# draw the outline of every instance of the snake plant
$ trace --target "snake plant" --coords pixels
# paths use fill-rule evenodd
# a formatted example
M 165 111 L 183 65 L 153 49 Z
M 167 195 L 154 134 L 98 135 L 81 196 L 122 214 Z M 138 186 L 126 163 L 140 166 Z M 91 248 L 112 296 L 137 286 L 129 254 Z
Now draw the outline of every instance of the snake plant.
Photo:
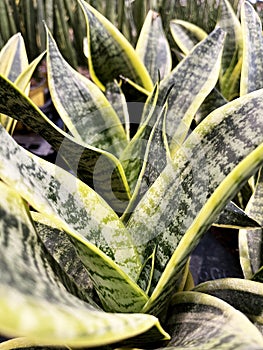
M 242 230 L 246 239 L 241 238 L 242 252 L 257 271 L 262 264 L 254 261 L 253 250 L 247 243 L 254 232 L 260 232 L 261 219 L 255 212 L 261 202 L 262 178 L 259 174 L 263 161 L 263 90 L 253 77 L 261 72 L 262 64 L 252 58 L 262 50 L 259 19 L 249 2 L 243 2 L 241 23 L 228 20 L 233 14 L 226 0 L 222 0 L 224 29 L 218 26 L 195 42 L 176 66 L 172 66 L 171 50 L 159 14 L 154 11 L 148 12 L 135 49 L 104 16 L 83 0 L 78 1 L 87 29 L 85 51 L 89 65 L 90 80 L 73 69 L 62 56 L 50 31 L 46 25 L 46 58 L 49 91 L 53 102 L 64 124 L 63 130 L 55 125 L 23 92 L 26 86 L 12 82 L 7 74 L 0 75 L 0 113 L 20 121 L 47 140 L 58 154 L 57 161 L 53 164 L 25 150 L 10 136 L 4 125 L 0 126 L 0 188 L 1 192 L 0 209 L 0 333 L 10 339 L 0 344 L 0 349 L 86 349 L 90 348 L 111 349 L 123 348 L 162 349 L 263 349 L 262 323 L 263 295 L 259 272 L 253 279 L 247 264 L 243 264 L 246 279 L 225 279 L 194 286 L 189 265 L 191 253 L 211 225 L 233 226 Z M 253 182 L 252 209 L 246 213 L 231 202 L 248 181 Z M 231 101 L 225 73 L 236 81 L 235 73 L 241 75 L 241 94 Z M 227 35 L 236 30 L 240 33 L 234 39 L 239 51 L 237 56 Z M 219 108 L 211 107 L 211 95 L 220 100 Z M 238 66 L 242 63 L 240 70 L 232 69 L 238 57 Z M 32 67 L 23 69 L 29 77 Z M 211 112 L 204 116 L 204 105 Z

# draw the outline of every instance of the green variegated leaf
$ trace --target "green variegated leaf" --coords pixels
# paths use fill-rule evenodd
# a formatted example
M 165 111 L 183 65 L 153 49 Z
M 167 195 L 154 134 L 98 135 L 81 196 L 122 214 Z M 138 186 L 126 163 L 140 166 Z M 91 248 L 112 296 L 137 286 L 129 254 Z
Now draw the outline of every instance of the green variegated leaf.
M 246 1 L 242 4 L 241 11 L 241 21 L 243 36 L 243 61 L 241 74 L 240 89 L 240 96 L 263 87 L 263 49 L 262 26 L 261 21 L 258 15 L 251 4 Z
M 62 120 L 72 135 L 78 140 L 90 145 L 110 152 L 118 157 L 123 149 L 127 144 L 125 132 L 116 113 L 105 96 L 95 84 L 72 68 L 64 59 L 60 53 L 56 44 L 51 34 L 47 30 L 47 62 L 48 82 L 49 88 L 53 102 Z
M 150 92 L 153 87 L 151 79 L 144 65 L 139 58 L 132 46 L 118 30 L 102 15 L 91 6 L 83 0 L 78 0 L 84 12 L 87 23 L 88 31 L 87 35 L 88 39 L 88 43 L 85 52 L 88 59 L 90 73 L 93 80 L 103 91 L 107 83 L 119 78 L 120 74 L 130 79 Z
M 255 230 L 247 230 L 243 229 L 239 231 L 239 245 L 240 261 L 241 265 L 245 278 L 251 279 L 256 272 L 261 268 L 263 264 L 262 243 L 263 233 L 262 228 L 259 228 Z M 263 211 L 262 213 L 263 205 L 263 173 L 262 168 L 253 194 L 250 199 L 245 210 L 247 214 L 252 216 L 263 226 Z
M 15 191 L 0 183 L 1 190 L 0 217 L 0 260 L 1 270 L 0 293 L 0 333 L 9 337 L 23 336 L 28 339 L 28 344 L 35 345 L 66 345 L 75 347 L 104 345 L 138 335 L 154 327 L 160 332 L 156 339 L 167 338 L 167 334 L 162 330 L 157 319 L 150 315 L 138 314 L 127 315 L 123 314 L 108 314 L 98 308 L 93 302 L 89 304 L 75 297 L 65 289 L 65 280 L 61 283 L 57 268 L 55 274 L 53 270 L 54 262 L 45 249 L 34 228 L 25 203 Z M 116 327 L 122 331 L 116 333 Z
M 155 268 L 155 275 L 153 279 L 153 287 L 157 286 L 144 310 L 150 310 L 158 313 L 166 302 L 171 290 L 175 290 L 181 278 L 182 270 L 191 252 L 197 244 L 200 238 L 214 221 L 225 206 L 241 187 L 244 183 L 259 167 L 263 163 L 262 128 L 263 128 L 261 115 L 263 107 L 262 97 L 263 90 L 259 90 L 225 105 L 212 113 L 198 126 L 186 140 L 176 154 L 173 163 L 168 165 L 137 206 L 130 219 L 127 226 L 131 233 L 142 260 L 147 259 L 147 247 L 150 243 L 156 245 Z
M 173 299 L 171 308 L 169 309 L 170 315 L 167 324 L 167 328 L 171 335 L 171 339 L 165 347 L 159 349 L 176 350 L 187 350 L 191 349 L 196 350 L 213 350 L 217 349 L 236 350 L 258 350 L 263 349 L 263 337 L 254 325 L 240 312 L 221 300 L 212 296 L 195 292 L 182 292 L 176 294 Z
M 200 44 L 196 45 L 189 55 L 177 65 L 173 71 L 161 82 L 160 89 L 159 104 L 162 105 L 162 101 L 168 88 L 173 87 L 168 98 L 168 110 L 166 124 L 166 132 L 169 137 L 173 139 L 170 146 L 172 155 L 183 141 L 189 130 L 192 121 L 196 112 L 206 97 L 214 87 L 218 78 L 221 56 L 223 48 L 224 36 L 224 32 L 219 28 L 214 31 L 204 40 Z
M 228 0 L 222 0 L 220 3 L 220 9 L 218 18 L 217 25 L 221 28 L 227 33 L 222 58 L 221 70 L 220 79 L 220 83 L 221 91 L 225 98 L 229 100 L 234 97 L 239 96 L 239 87 L 235 82 L 239 80 L 241 68 L 241 63 L 240 59 L 242 55 L 242 34 L 241 25 L 236 14 Z
M 58 227 L 54 222 L 46 217 L 46 215 L 33 211 L 31 215 L 34 221 L 37 233 L 40 237 L 46 248 L 52 256 L 69 276 L 70 276 L 77 286 L 93 299 L 95 299 L 95 293 L 93 285 L 91 280 L 88 274 L 87 270 L 79 258 L 77 254 L 74 246 L 71 240 L 69 235 Z
M 7 183 L 15 189 L 38 211 L 55 222 L 55 224 L 69 234 L 80 256 L 83 263 L 88 270 L 103 305 L 109 310 L 128 312 L 135 312 L 141 309 L 147 300 L 146 296 L 133 281 L 141 267 L 137 252 L 133 244 L 129 233 L 115 213 L 97 193 L 66 171 L 31 154 L 27 153 L 1 128 L 0 165 L 0 177 Z
M 240 229 L 241 228 L 252 228 L 254 232 L 260 227 L 260 223 L 256 221 L 254 217 L 249 215 L 240 208 L 233 202 L 230 202 L 222 212 L 214 223 L 213 225 L 223 227 Z
M 0 112 L 7 114 L 19 120 L 46 139 L 62 157 L 70 167 L 83 181 L 87 183 L 97 191 L 101 196 L 107 200 L 116 211 L 123 212 L 128 203 L 129 197 L 129 188 L 120 162 L 111 154 L 78 141 L 64 132 L 45 116 L 34 103 L 19 91 L 11 82 L 0 76 Z
M 111 82 L 106 85 L 106 89 L 105 94 L 108 100 L 115 111 L 121 122 L 125 130 L 127 140 L 130 141 L 130 121 L 128 108 L 125 96 L 116 80 L 112 82 Z
M 257 282 L 243 279 L 231 278 L 225 278 L 212 281 L 205 282 L 197 286 L 194 290 L 200 292 L 212 295 L 223 300 L 232 306 L 246 315 L 262 332 L 263 330 L 263 296 L 262 283 Z
M 27 55 L 24 41 L 20 33 L 18 33 L 11 37 L 5 46 L 1 49 L 0 54 L 0 74 L 4 75 L 13 82 L 14 82 L 22 71 L 27 67 L 28 63 Z
M 150 10 L 148 13 L 138 39 L 136 47 L 136 52 L 144 64 L 148 71 L 150 75 L 153 82 L 156 83 L 159 78 L 158 73 L 160 76 L 160 80 L 170 73 L 172 66 L 172 62 L 171 53 L 168 41 L 165 34 L 163 29 L 162 20 L 160 14 L 154 11 Z
M 201 28 L 189 22 L 188 22 L 181 20 L 172 20 L 170 23 L 170 28 L 172 35 L 172 36 L 180 50 L 186 55 L 191 51 L 194 46 L 207 37 L 207 33 Z

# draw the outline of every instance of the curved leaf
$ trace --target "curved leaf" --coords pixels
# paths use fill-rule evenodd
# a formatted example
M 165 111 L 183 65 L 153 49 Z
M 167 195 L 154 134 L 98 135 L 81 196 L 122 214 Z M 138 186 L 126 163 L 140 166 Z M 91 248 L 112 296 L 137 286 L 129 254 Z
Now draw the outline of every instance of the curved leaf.
M 159 78 L 159 74 L 161 80 L 170 73 L 172 66 L 172 59 L 169 44 L 164 31 L 163 28 L 161 16 L 157 12 L 150 10 L 148 13 L 140 33 L 136 46 L 136 52 L 144 64 L 148 71 L 150 75 L 153 82 L 156 83 Z
M 255 230 L 247 230 L 243 229 L 239 231 L 239 243 L 240 261 L 241 265 L 245 278 L 251 279 L 254 274 L 262 267 L 263 263 L 262 248 L 262 242 L 263 234 L 262 227 Z M 262 212 L 263 204 L 263 172 L 261 168 L 259 177 L 254 192 L 251 197 L 249 201 L 245 210 L 247 214 L 252 216 L 263 226 L 263 216 Z
M 131 280 L 136 278 L 138 270 L 141 266 L 136 250 L 132 242 L 130 235 L 116 214 L 102 199 L 97 193 L 66 171 L 31 154 L 27 153 L 6 133 L 4 129 L 0 128 L 1 139 L 0 154 L 0 177 L 7 183 L 19 192 L 35 209 L 49 218 L 59 227 L 64 230 L 70 235 L 83 263 L 87 268 L 102 302 L 108 309 L 126 312 L 140 310 L 147 300 L 146 294 Z
M 74 172 L 78 174 L 81 179 L 92 187 L 104 198 L 107 200 L 116 211 L 122 212 L 127 205 L 129 198 L 129 189 L 124 172 L 120 163 L 114 156 L 109 153 L 93 147 L 76 140 L 61 130 L 44 115 L 34 103 L 18 90 L 11 82 L 0 76 L 0 112 L 7 114 L 20 121 L 47 140 L 62 157 Z
M 205 282 L 197 286 L 194 290 L 200 292 L 212 295 L 223 300 L 235 308 L 243 313 L 263 332 L 263 300 L 262 283 L 257 282 L 248 280 L 232 278 L 225 278 L 212 281 Z
M 260 19 L 253 7 L 248 1 L 243 1 L 241 8 L 241 21 L 243 36 L 243 61 L 241 74 L 240 89 L 240 96 L 263 87 L 263 47 L 262 28 L 262 24 Z
M 151 243 L 156 245 L 156 257 L 154 282 L 153 286 L 159 283 L 148 302 L 149 308 L 153 302 L 157 309 L 165 302 L 172 288 L 176 288 L 177 282 L 180 278 L 182 269 L 190 253 L 194 249 L 203 233 L 208 229 L 224 207 L 248 178 L 254 173 L 262 163 L 263 158 L 262 147 L 262 120 L 261 115 L 263 107 L 262 97 L 263 90 L 259 90 L 225 105 L 212 113 L 192 132 L 177 152 L 172 164 L 168 165 L 138 205 L 132 215 L 127 226 L 131 233 L 135 244 L 143 262 L 148 257 L 147 246 Z M 246 118 L 249 112 L 250 118 Z M 147 305 L 145 310 L 149 310 Z
M 47 62 L 48 84 L 52 100 L 61 118 L 73 136 L 78 140 L 93 146 L 110 152 L 118 157 L 123 149 L 127 144 L 126 135 L 118 117 L 109 102 L 99 88 L 88 79 L 76 71 L 65 61 L 60 53 L 51 33 L 47 31 Z
M 232 350 L 230 349 L 244 350 L 248 349 L 255 350 L 263 349 L 263 337 L 253 324 L 241 313 L 226 303 L 221 300 L 211 296 L 196 292 L 181 292 L 176 294 L 173 299 L 167 326 L 172 338 L 164 349 L 173 350 L 193 349 L 194 350 L 208 350 L 221 349 Z
M 87 35 L 88 39 L 87 49 L 85 53 L 88 59 L 90 73 L 93 80 L 102 90 L 105 90 L 105 85 L 122 75 L 130 79 L 150 92 L 153 87 L 151 79 L 145 67 L 131 45 L 119 31 L 107 19 L 91 6 L 83 0 L 78 0 L 83 10 L 87 23 L 88 31 Z

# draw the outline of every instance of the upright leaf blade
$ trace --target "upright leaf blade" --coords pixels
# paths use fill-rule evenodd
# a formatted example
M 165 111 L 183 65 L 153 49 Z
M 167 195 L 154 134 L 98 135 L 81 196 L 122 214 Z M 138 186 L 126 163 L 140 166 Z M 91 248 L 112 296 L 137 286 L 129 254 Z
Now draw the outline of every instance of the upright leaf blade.
M 78 0 L 84 12 L 88 28 L 88 45 L 86 54 L 88 59 L 90 73 L 93 80 L 103 91 L 107 83 L 119 78 L 120 74 L 130 79 L 150 92 L 153 87 L 151 79 L 145 67 L 131 45 L 119 31 L 102 15 L 91 6 L 83 0 Z
M 118 157 L 123 149 L 127 144 L 126 135 L 118 117 L 109 102 L 99 88 L 88 79 L 76 71 L 65 61 L 60 53 L 51 33 L 47 31 L 47 42 L 48 46 L 47 55 L 47 67 L 49 88 L 53 102 L 61 118 L 69 130 L 76 139 L 93 146 L 110 152 Z
M 136 52 L 144 64 L 148 71 L 150 75 L 153 82 L 156 83 L 158 80 L 158 73 L 160 76 L 160 80 L 170 73 L 172 66 L 172 62 L 171 53 L 168 41 L 164 32 L 162 22 L 161 16 L 157 12 L 150 10 L 148 13 L 138 39 L 136 47 Z

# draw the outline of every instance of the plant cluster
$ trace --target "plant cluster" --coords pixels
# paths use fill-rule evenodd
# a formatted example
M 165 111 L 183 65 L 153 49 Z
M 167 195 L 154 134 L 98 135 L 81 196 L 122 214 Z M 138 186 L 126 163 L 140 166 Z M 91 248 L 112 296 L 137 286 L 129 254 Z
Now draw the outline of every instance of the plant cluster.
M 0 172 L 0 267 L 0 333 L 11 339 L 0 344 L 0 349 L 84 349 L 91 348 L 110 349 L 125 348 L 158 349 L 263 349 L 262 233 L 263 137 L 263 45 L 261 21 L 251 4 L 245 1 L 241 5 L 240 20 L 227 0 L 220 0 L 220 12 L 215 28 L 208 33 L 194 23 L 173 19 L 169 25 L 173 46 L 168 41 L 161 15 L 151 9 L 146 16 L 135 49 L 110 21 L 84 0 L 79 0 L 78 5 L 86 28 L 84 50 L 88 62 L 90 79 L 83 76 L 64 59 L 49 28 L 45 25 L 47 50 L 29 64 L 23 39 L 20 34 L 14 35 L 0 51 L 0 111 L 1 115 Z M 244 279 L 228 278 L 205 282 L 195 287 L 189 266 L 189 260 L 192 252 L 211 225 L 240 228 L 239 241 L 240 258 Z M 46 55 L 48 86 L 52 100 L 64 124 L 63 130 L 54 124 L 28 97 L 30 79 L 42 56 Z M 21 122 L 48 141 L 59 156 L 54 165 L 19 146 L 11 135 L 17 121 Z

